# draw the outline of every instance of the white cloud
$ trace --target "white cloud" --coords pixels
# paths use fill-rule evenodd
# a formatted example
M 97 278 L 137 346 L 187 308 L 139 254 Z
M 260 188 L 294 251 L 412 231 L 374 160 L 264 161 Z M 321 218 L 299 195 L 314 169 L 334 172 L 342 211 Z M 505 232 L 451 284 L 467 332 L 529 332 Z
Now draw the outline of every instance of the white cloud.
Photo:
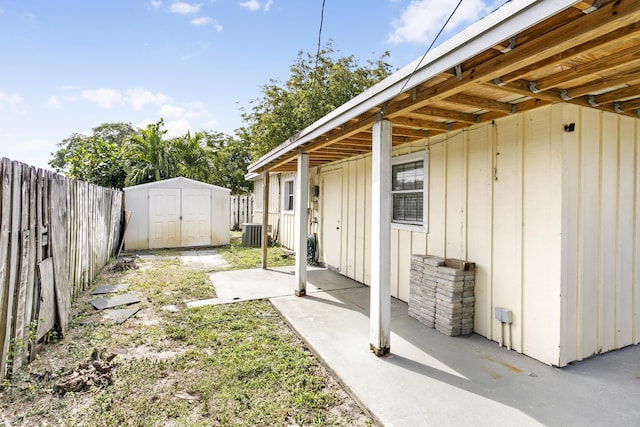
M 267 0 L 263 2 L 256 0 L 248 0 L 239 3 L 241 8 L 245 8 L 253 12 L 261 9 L 268 12 L 273 4 L 273 0 Z
M 193 131 L 192 127 L 188 119 L 184 118 L 180 118 L 182 119 L 170 120 L 165 122 L 165 127 L 167 131 L 167 137 L 171 138 L 174 137 L 181 136 L 185 134 L 189 131 Z
M 185 113 L 185 109 L 177 106 L 167 104 L 162 106 L 159 111 L 158 114 L 162 117 L 172 118 L 179 117 L 183 116 Z
M 126 90 L 126 98 L 124 99 L 125 103 L 131 106 L 135 110 L 139 110 L 149 104 L 161 105 L 162 104 L 169 101 L 171 98 L 161 93 L 152 94 L 153 93 L 142 88 L 131 88 Z
M 162 5 L 162 1 L 156 0 L 151 0 L 150 3 L 154 8 L 160 8 Z
M 440 29 L 453 10 L 453 6 L 451 0 L 412 0 L 402 14 L 400 18 L 394 19 L 392 23 L 393 31 L 389 36 L 388 40 L 394 44 L 405 42 L 425 43 L 430 42 Z M 448 30 L 474 22 L 489 12 L 496 2 L 485 2 L 481 0 L 468 0 L 456 12 L 446 28 Z
M 260 9 L 261 7 L 260 2 L 257 0 L 249 0 L 244 2 L 240 2 L 240 7 L 249 9 L 251 11 L 255 11 Z
M 26 109 L 23 98 L 19 95 L 15 93 L 7 93 L 0 91 L 0 111 L 5 111 L 5 107 L 9 111 L 20 114 L 24 113 Z
M 174 2 L 170 8 L 171 12 L 179 14 L 191 14 L 195 13 L 199 11 L 202 5 L 200 4 L 191 4 L 183 2 Z
M 212 19 L 208 17 L 198 17 L 191 20 L 191 24 L 194 25 L 198 26 L 203 25 L 207 25 L 212 22 Z
M 157 120 L 154 120 L 146 119 L 142 121 L 135 124 L 134 125 L 135 128 L 144 129 L 146 129 L 149 124 L 153 124 L 157 123 Z
M 171 100 L 170 97 L 161 93 L 153 93 L 142 88 L 129 88 L 124 91 L 124 94 L 115 89 L 106 88 L 86 90 L 81 92 L 81 97 L 87 100 L 95 103 L 104 108 L 111 108 L 116 105 L 125 105 L 130 107 L 135 110 L 140 110 L 148 105 L 161 105 Z M 56 102 L 56 100 L 52 101 L 50 97 L 50 102 Z
M 54 95 L 54 96 L 49 97 L 49 98 L 46 103 L 47 107 L 58 109 L 62 106 L 58 97 Z
M 223 26 L 218 23 L 216 22 L 218 21 L 214 21 L 214 28 L 219 32 L 223 31 Z
M 81 92 L 82 98 L 95 103 L 104 108 L 112 108 L 114 104 L 118 103 L 122 100 L 122 96 L 117 90 L 106 88 L 101 88 L 99 89 L 85 90 Z
M 203 117 L 207 115 L 206 107 L 202 102 L 195 102 L 187 103 L 184 107 L 168 104 L 163 105 L 158 112 L 159 117 L 175 118 L 173 119 L 184 118 L 199 118 Z

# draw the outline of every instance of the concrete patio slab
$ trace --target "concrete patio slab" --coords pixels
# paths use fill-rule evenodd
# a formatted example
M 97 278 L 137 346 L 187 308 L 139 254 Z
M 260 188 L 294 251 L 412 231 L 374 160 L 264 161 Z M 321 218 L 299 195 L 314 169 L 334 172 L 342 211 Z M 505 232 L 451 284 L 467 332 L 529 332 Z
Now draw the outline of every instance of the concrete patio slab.
M 295 289 L 294 266 L 269 268 L 268 270 L 256 269 L 227 271 L 212 273 L 209 277 L 216 291 L 217 298 L 188 302 L 186 307 L 197 307 L 215 304 L 225 304 L 240 301 L 271 298 L 281 296 L 294 295 Z M 308 282 L 307 293 L 311 294 L 328 290 L 335 290 L 363 286 L 353 281 L 320 267 L 308 267 Z
M 639 425 L 640 418 L 640 347 L 636 346 L 596 357 L 561 369 L 550 367 L 518 353 L 501 348 L 495 343 L 477 335 L 451 338 L 424 326 L 407 315 L 407 304 L 398 300 L 392 300 L 392 317 L 391 356 L 378 358 L 369 351 L 369 287 L 361 287 L 318 293 L 301 298 L 288 296 L 271 299 L 272 303 L 360 401 L 386 426 L 453 426 L 538 425 L 561 426 L 610 425 Z
M 640 426 L 640 346 L 634 346 L 590 358 L 561 369 L 548 366 L 475 334 L 464 337 L 447 337 L 434 329 L 428 328 L 408 316 L 406 303 L 392 298 L 391 355 L 380 359 L 369 351 L 369 288 L 336 273 L 320 268 L 308 268 L 308 294 L 304 297 L 294 297 L 295 280 L 292 267 L 220 272 L 210 274 L 218 295 L 215 300 L 189 302 L 190 306 L 268 298 L 292 327 L 352 394 L 385 426 L 493 426 L 497 425 L 598 426 L 603 425 Z

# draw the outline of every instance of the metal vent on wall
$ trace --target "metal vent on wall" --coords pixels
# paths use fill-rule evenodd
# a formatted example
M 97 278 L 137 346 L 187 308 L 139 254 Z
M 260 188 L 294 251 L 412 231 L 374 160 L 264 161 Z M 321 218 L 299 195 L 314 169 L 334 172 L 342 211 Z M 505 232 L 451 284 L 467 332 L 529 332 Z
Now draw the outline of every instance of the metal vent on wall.
M 242 246 L 257 247 L 261 246 L 262 236 L 262 224 L 250 223 L 242 223 Z

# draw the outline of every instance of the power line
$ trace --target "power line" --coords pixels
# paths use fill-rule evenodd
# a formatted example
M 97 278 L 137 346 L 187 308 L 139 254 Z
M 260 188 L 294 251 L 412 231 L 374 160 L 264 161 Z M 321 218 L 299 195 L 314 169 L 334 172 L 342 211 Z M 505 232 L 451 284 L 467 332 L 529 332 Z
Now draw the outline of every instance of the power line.
M 320 55 L 321 47 L 321 41 L 323 25 L 324 18 L 325 2 L 327 0 L 323 0 L 321 10 L 320 22 L 318 34 L 317 50 L 315 60 L 313 82 L 311 89 L 309 111 L 309 121 L 311 121 L 311 115 L 314 108 L 313 102 L 314 100 L 315 92 L 318 81 L 318 64 Z
M 424 60 L 426 56 L 432 48 L 437 40 L 456 12 L 461 4 L 463 0 L 459 0 L 456 6 L 443 25 L 438 32 L 432 42 L 419 61 L 414 69 L 408 77 L 400 90 L 399 94 L 401 94 L 404 90 L 413 76 Z

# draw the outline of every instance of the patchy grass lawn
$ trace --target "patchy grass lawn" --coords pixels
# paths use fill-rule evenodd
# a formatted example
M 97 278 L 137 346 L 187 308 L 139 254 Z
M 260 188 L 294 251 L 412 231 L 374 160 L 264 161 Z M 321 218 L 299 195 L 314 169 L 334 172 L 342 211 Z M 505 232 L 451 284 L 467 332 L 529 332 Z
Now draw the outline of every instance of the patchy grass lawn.
M 230 245 L 215 249 L 224 256 L 228 263 L 232 266 L 230 269 L 242 269 L 261 268 L 261 263 L 262 249 L 259 247 L 246 247 L 241 245 L 241 232 L 231 232 Z M 269 267 L 275 267 L 293 265 L 295 264 L 295 258 L 292 253 L 278 246 L 268 247 L 267 255 L 268 254 L 267 260 Z
M 73 303 L 74 317 L 65 339 L 41 346 L 38 358 L 9 381 L 5 381 L 0 390 L 0 425 L 137 426 L 218 426 L 372 425 L 371 421 L 290 330 L 268 301 L 255 301 L 197 308 L 185 308 L 186 301 L 216 297 L 207 272 L 186 267 L 180 264 L 177 252 L 164 251 L 153 260 L 137 262 L 140 268 L 122 273 L 104 273 L 95 284 L 130 283 L 129 291 L 141 299 L 139 313 L 121 325 L 102 323 L 102 312 L 96 312 L 90 304 L 92 298 L 88 291 Z M 68 377 L 69 372 L 88 359 L 95 348 L 117 354 L 111 385 L 58 395 L 52 394 L 53 386 Z M 259 260 L 259 248 L 242 248 L 237 243 L 221 250 L 233 266 L 242 266 Z M 234 260 L 230 253 L 239 255 Z

